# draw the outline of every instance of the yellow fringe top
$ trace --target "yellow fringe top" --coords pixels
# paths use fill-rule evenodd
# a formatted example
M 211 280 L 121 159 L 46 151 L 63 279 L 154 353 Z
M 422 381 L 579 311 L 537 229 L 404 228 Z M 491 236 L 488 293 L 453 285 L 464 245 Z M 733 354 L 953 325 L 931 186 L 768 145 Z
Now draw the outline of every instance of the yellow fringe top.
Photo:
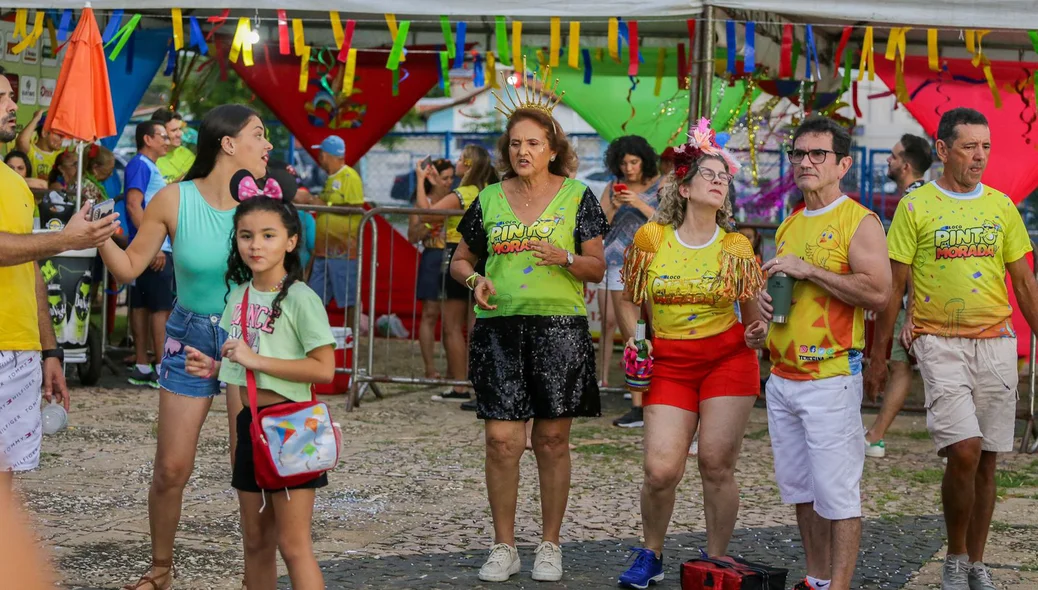
M 745 236 L 737 232 L 729 232 L 722 237 L 721 251 L 718 256 L 719 270 L 713 288 L 722 298 L 734 301 L 743 301 L 756 297 L 766 284 L 766 278 L 757 261 L 751 244 Z M 654 222 L 648 222 L 637 231 L 631 244 L 625 251 L 625 260 L 621 272 L 625 295 L 638 305 L 642 304 L 646 295 L 646 285 L 648 270 L 663 241 L 664 226 Z

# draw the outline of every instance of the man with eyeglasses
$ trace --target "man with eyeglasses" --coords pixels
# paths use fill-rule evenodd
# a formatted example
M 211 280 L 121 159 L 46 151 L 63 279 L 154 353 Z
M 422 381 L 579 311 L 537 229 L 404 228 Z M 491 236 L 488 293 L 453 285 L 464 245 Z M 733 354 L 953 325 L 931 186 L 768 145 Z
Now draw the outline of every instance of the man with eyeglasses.
M 130 317 L 136 355 L 136 362 L 128 379 L 131 384 L 158 388 L 159 365 L 153 368 L 148 353 L 148 336 L 150 327 L 152 347 L 157 358 L 161 358 L 165 340 L 165 325 L 173 308 L 175 287 L 171 243 L 168 236 L 151 264 L 135 281 L 130 291 Z M 171 143 L 165 125 L 157 121 L 150 120 L 138 124 L 136 130 L 136 143 L 138 152 L 127 165 L 125 173 L 125 194 L 128 223 L 128 239 L 132 241 L 143 221 L 144 210 L 153 198 L 166 184 L 156 162 L 166 154 Z
M 785 323 L 771 323 L 767 341 L 773 366 L 765 389 L 777 484 L 784 503 L 795 504 L 797 519 L 806 552 L 807 578 L 796 585 L 797 590 L 849 590 L 857 558 L 861 532 L 860 481 L 864 464 L 861 411 L 865 308 L 878 311 L 886 306 L 890 291 L 890 271 L 883 227 L 876 215 L 842 193 L 839 182 L 852 166 L 850 133 L 830 119 L 818 116 L 807 118 L 794 133 L 792 147 L 787 154 L 806 206 L 783 221 L 776 234 L 777 254 L 762 266 L 771 276 L 781 272 L 794 280 L 792 304 Z M 763 320 L 771 322 L 774 309 L 766 291 L 759 300 Z
M 998 453 L 1013 451 L 1018 378 L 1017 343 L 1004 275 L 1009 272 L 1018 304 L 1032 330 L 1038 329 L 1038 287 L 1025 257 L 1033 248 L 1017 207 L 1008 196 L 980 182 L 992 150 L 988 120 L 974 109 L 958 108 L 945 113 L 938 124 L 936 148 L 944 167 L 941 177 L 910 194 L 899 203 L 889 233 L 893 286 L 891 299 L 877 321 L 876 342 L 883 345 L 891 339 L 898 304 L 910 273 L 914 288 L 913 320 L 915 339 L 912 346 L 924 384 L 927 426 L 939 455 L 948 459 L 942 483 L 942 501 L 948 539 L 948 553 L 944 564 L 942 590 L 995 590 L 982 558 L 995 504 L 995 472 Z

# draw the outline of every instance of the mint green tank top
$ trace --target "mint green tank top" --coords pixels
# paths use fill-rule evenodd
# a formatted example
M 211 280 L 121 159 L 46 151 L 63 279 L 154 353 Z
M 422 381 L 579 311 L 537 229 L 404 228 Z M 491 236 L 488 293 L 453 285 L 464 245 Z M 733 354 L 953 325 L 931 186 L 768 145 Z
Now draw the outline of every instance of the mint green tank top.
M 235 209 L 220 211 L 211 207 L 201 194 L 193 181 L 180 182 L 180 199 L 177 230 L 173 246 L 173 257 L 178 305 L 194 313 L 208 315 L 221 315 L 224 309 L 227 290 L 225 283 Z

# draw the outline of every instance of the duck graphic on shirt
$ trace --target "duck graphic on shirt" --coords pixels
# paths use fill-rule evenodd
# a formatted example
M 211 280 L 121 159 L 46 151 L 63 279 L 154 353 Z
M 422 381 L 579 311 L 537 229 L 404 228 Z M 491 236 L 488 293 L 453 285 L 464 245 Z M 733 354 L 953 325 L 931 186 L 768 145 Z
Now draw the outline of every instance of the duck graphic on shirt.
M 813 245 L 809 244 L 806 248 L 807 261 L 814 265 L 827 270 L 831 270 L 828 265 L 831 253 L 840 250 L 842 246 L 842 236 L 838 230 L 832 225 L 827 225 L 826 227 L 818 237 Z

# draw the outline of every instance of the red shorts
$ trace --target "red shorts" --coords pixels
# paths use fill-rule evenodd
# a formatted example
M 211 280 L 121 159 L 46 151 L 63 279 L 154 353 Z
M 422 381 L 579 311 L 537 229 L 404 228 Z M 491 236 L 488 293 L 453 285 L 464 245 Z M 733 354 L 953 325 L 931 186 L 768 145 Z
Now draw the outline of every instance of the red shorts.
M 755 351 L 747 347 L 744 341 L 744 326 L 739 322 L 726 331 L 707 338 L 691 340 L 677 340 L 657 338 L 653 339 L 653 372 L 649 388 L 643 400 L 643 405 L 667 405 L 698 413 L 700 401 L 714 397 L 737 396 L 760 396 L 760 373 L 758 357 Z

